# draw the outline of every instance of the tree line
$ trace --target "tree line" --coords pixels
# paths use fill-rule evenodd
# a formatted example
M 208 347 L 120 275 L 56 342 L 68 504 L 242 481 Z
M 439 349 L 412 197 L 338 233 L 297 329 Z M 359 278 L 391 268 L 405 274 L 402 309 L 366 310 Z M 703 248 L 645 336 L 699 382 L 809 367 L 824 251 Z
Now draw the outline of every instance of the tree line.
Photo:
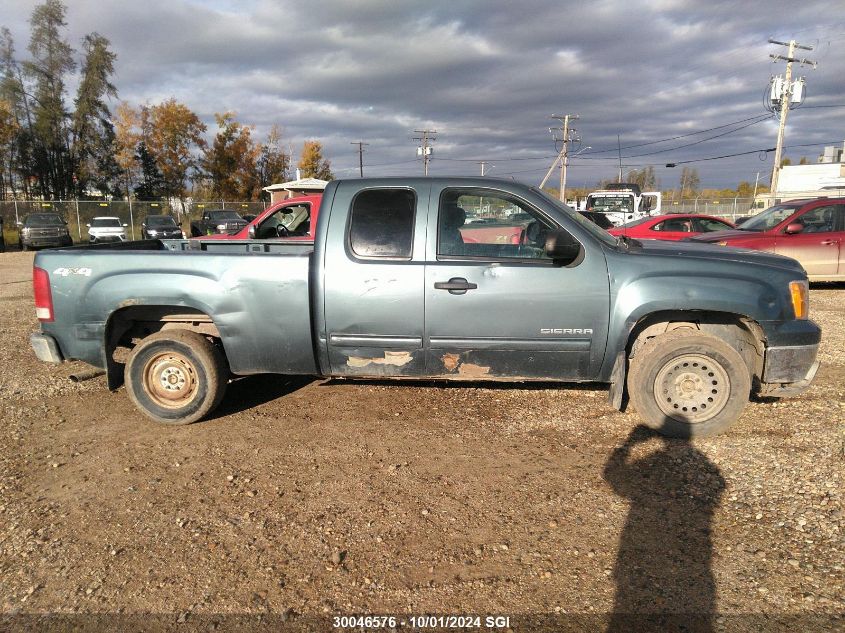
M 0 27 L 0 199 L 21 198 L 59 199 L 133 196 L 140 200 L 193 197 L 235 200 L 259 200 L 263 187 L 289 179 L 291 157 L 283 150 L 281 128 L 275 124 L 263 140 L 255 139 L 255 128 L 237 121 L 235 111 L 215 114 L 217 130 L 211 142 L 206 141 L 207 126 L 188 106 L 173 99 L 137 107 L 118 101 L 118 90 L 112 82 L 116 57 L 107 38 L 93 31 L 82 39 L 80 57 L 64 37 L 66 6 L 59 0 L 47 0 L 34 8 L 30 20 L 29 60 L 19 61 L 10 29 Z M 305 141 L 298 166 L 302 176 L 329 180 L 334 176 L 319 141 Z M 79 69 L 79 83 L 72 104 L 66 102 L 66 77 Z M 118 103 L 113 113 L 109 103 Z

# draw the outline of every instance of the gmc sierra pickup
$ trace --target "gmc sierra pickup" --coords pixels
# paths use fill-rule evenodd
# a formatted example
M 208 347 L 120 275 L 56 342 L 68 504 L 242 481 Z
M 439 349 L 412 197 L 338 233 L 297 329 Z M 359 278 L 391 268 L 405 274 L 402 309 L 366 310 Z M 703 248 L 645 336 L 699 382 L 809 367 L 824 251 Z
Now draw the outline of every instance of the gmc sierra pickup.
M 612 236 L 540 190 L 509 181 L 480 178 L 387 178 L 334 181 L 325 188 L 314 243 L 277 240 L 212 241 L 154 240 L 49 251 L 37 254 L 34 264 L 35 306 L 42 330 L 30 338 L 38 358 L 52 363 L 75 358 L 106 370 L 111 390 L 125 382 L 130 399 L 149 417 L 162 423 L 185 424 L 201 419 L 217 406 L 231 377 L 259 373 L 302 374 L 356 378 L 419 378 L 474 381 L 586 381 L 610 383 L 610 403 L 623 408 L 628 396 L 645 423 L 671 436 L 703 436 L 721 432 L 737 420 L 752 392 L 776 397 L 799 394 L 808 387 L 816 372 L 820 330 L 808 317 L 808 282 L 804 270 L 792 259 L 765 253 L 686 243 L 641 242 Z M 483 212 L 494 224 L 466 224 L 466 217 Z M 125 365 L 114 360 L 118 347 L 130 349 Z

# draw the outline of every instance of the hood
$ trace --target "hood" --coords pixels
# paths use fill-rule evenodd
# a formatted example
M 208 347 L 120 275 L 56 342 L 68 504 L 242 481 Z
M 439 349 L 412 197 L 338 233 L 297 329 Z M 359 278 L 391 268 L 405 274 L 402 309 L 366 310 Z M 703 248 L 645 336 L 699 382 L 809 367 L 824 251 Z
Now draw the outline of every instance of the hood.
M 672 257 L 681 257 L 714 261 L 725 261 L 748 264 L 770 266 L 784 270 L 799 271 L 803 274 L 804 270 L 799 262 L 791 258 L 762 251 L 714 245 L 710 243 L 702 243 L 694 239 L 689 241 L 678 241 L 644 240 L 639 243 L 641 247 L 633 246 L 630 252 L 633 254 L 640 250 L 641 254 Z M 733 231 L 725 231 L 720 233 L 736 233 Z
M 693 241 L 712 243 L 733 238 L 749 238 L 764 235 L 764 232 L 752 231 L 747 231 L 736 229 L 732 229 L 728 230 L 724 230 L 699 234 L 698 236 L 689 239 Z

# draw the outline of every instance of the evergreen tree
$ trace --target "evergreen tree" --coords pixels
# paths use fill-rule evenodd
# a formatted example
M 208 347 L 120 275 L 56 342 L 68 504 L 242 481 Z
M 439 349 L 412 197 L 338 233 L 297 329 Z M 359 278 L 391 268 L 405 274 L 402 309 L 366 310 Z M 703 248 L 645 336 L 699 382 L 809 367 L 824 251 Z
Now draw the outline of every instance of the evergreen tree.
M 136 156 L 137 162 L 140 168 L 140 177 L 138 185 L 133 189 L 137 199 L 142 200 L 160 200 L 165 194 L 165 185 L 164 180 L 156 162 L 155 158 L 148 149 L 145 142 L 141 141 L 137 146 Z
M 83 43 L 85 57 L 72 120 L 72 148 L 74 152 L 77 195 L 83 195 L 90 184 L 97 186 L 104 194 L 110 191 L 118 184 L 120 169 L 114 157 L 115 143 L 115 130 L 105 98 L 117 96 L 117 90 L 110 80 L 114 72 L 115 54 L 109 50 L 109 40 L 96 33 L 85 36 Z
M 29 49 L 33 59 L 24 64 L 24 70 L 34 84 L 34 96 L 30 107 L 33 118 L 33 144 L 34 172 L 40 193 L 46 197 L 67 198 L 72 189 L 72 169 L 64 97 L 65 88 L 64 76 L 75 69 L 76 65 L 73 59 L 73 50 L 62 36 L 62 29 L 66 26 L 65 17 L 66 9 L 60 0 L 47 0 L 42 4 L 35 7 L 30 20 L 31 34 Z M 25 101 L 30 99 L 24 94 Z

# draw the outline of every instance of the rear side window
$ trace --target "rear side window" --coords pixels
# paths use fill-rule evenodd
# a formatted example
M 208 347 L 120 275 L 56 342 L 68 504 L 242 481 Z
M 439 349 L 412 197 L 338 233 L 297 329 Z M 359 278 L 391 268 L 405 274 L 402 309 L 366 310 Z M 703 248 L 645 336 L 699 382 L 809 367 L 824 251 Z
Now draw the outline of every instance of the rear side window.
M 413 231 L 416 202 L 415 195 L 412 191 L 404 189 L 373 189 L 361 192 L 355 198 L 352 204 L 350 227 L 350 246 L 355 255 L 365 258 L 380 258 L 409 259 L 412 253 Z

